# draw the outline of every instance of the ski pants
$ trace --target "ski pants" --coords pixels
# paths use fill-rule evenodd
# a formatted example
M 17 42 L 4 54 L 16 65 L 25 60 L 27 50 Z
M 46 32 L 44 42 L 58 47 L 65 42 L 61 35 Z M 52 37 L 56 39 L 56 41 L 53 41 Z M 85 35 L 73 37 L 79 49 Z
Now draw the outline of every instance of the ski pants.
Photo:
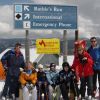
M 48 87 L 49 91 L 48 95 L 49 93 L 49 100 L 52 100 L 53 92 L 54 90 L 52 86 L 50 84 Z
M 19 97 L 19 84 L 18 77 L 7 75 L 4 87 L 3 91 L 2 96 L 6 97 L 7 96 L 11 97 L 13 93 L 15 96 L 15 97 Z
M 25 86 L 22 91 L 23 93 L 23 100 L 30 100 L 30 95 L 28 88 Z M 37 90 L 36 86 L 35 86 L 32 91 L 32 95 L 31 93 L 32 99 L 31 100 L 37 100 Z
M 44 94 L 44 100 L 47 100 L 48 96 L 48 85 L 46 85 L 42 83 L 42 84 L 37 85 L 37 93 L 39 100 L 42 100 L 42 94 Z
M 48 86 L 49 92 L 48 91 L 49 99 L 50 100 L 52 100 L 54 91 L 56 91 L 57 99 L 58 100 L 60 100 L 60 91 L 59 86 L 57 86 L 54 88 L 50 85 Z
M 92 97 L 93 85 L 93 76 L 87 76 L 89 77 L 84 77 L 80 78 L 81 84 L 80 88 L 80 92 L 82 97 L 85 97 L 86 87 L 87 84 L 87 93 L 88 97 L 90 94 Z
M 60 89 L 64 100 L 69 100 L 68 96 L 68 92 L 69 92 L 68 88 L 65 83 L 64 83 L 60 85 Z

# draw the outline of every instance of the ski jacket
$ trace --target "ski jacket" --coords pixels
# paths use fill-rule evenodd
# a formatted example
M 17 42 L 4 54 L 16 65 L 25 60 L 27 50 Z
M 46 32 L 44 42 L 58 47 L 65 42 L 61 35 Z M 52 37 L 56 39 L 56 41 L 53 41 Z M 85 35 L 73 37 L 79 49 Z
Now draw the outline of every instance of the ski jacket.
M 13 50 L 9 50 L 9 51 L 5 53 L 1 59 L 2 63 L 5 69 L 6 66 L 7 70 L 8 68 L 7 75 L 18 77 L 20 73 L 20 69 L 18 69 L 22 67 L 22 69 L 25 65 L 24 60 L 24 58 L 21 52 L 17 55 L 16 56 L 16 52 Z
M 82 63 L 79 58 L 79 57 L 75 55 L 72 67 L 75 71 L 77 76 L 79 76 L 81 79 L 81 77 L 85 77 L 93 75 L 93 61 L 91 56 L 85 51 L 83 52 L 83 56 L 87 58 L 87 62 L 86 63 Z
M 5 80 L 5 75 L 6 75 L 1 61 L 0 62 L 0 80 Z
M 98 45 L 94 48 L 91 46 L 88 50 L 89 55 L 90 54 L 93 59 L 94 63 L 93 68 L 96 70 L 100 70 L 100 46 Z
M 39 81 L 43 83 L 48 81 L 47 80 L 46 74 L 47 73 L 38 71 L 37 74 L 37 80 L 39 83 Z
M 47 78 L 48 82 L 50 85 L 55 84 L 55 83 L 57 79 L 58 72 L 56 71 L 51 71 L 50 69 L 50 71 L 46 73 Z
M 31 74 L 29 74 L 25 71 L 21 72 L 19 79 L 20 83 L 23 85 L 25 85 L 29 82 L 35 85 L 37 81 L 37 73 L 34 69 Z
M 67 72 L 65 70 L 61 70 L 59 73 L 58 82 L 58 84 L 67 83 L 71 82 L 71 80 L 75 79 L 76 75 L 75 77 L 75 73 L 70 70 Z

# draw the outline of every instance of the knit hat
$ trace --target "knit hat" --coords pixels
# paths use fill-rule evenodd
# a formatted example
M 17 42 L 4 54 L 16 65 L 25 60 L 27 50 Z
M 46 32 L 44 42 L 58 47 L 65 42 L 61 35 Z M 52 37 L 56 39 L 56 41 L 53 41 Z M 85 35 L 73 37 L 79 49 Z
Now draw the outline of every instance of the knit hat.
M 82 45 L 79 45 L 77 48 L 77 50 L 84 50 L 86 48 Z
M 43 69 L 43 65 L 41 64 L 39 64 L 38 67 L 39 68 Z
M 74 51 L 76 54 L 77 50 L 78 50 L 82 49 L 85 50 L 86 46 L 86 41 L 84 40 L 77 40 L 77 42 L 76 40 L 74 44 L 75 46 L 75 51 Z

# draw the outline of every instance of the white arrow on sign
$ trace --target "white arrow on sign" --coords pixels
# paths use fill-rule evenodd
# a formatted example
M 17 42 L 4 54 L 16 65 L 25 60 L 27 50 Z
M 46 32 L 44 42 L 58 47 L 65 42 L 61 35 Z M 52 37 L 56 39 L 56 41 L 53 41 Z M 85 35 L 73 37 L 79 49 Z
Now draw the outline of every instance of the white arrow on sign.
M 24 7 L 24 11 L 29 11 L 29 6 L 25 5 Z
M 30 14 L 23 14 L 25 15 L 24 19 L 30 19 Z

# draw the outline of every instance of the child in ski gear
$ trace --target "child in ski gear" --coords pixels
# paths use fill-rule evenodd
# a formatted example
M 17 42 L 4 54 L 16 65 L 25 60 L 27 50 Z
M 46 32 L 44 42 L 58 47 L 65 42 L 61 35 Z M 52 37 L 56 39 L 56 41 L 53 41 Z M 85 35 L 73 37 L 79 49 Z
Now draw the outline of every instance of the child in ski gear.
M 48 83 L 47 79 L 46 74 L 43 70 L 43 65 L 41 64 L 38 65 L 37 79 L 37 84 L 38 96 L 38 100 L 42 100 L 42 93 L 44 93 L 44 100 L 48 100 Z
M 19 96 L 19 80 L 18 82 L 19 78 L 20 70 L 21 66 L 22 68 L 25 66 L 24 59 L 24 58 L 20 50 L 21 46 L 21 44 L 20 43 L 16 43 L 15 46 L 15 48 L 6 52 L 1 59 L 3 65 L 6 71 L 7 70 L 6 74 L 7 72 L 6 79 L 3 91 L 2 96 L 6 97 L 8 94 L 9 98 L 12 98 L 12 94 L 15 94 L 15 97 L 18 98 Z
M 96 92 L 97 88 L 97 81 L 99 84 L 99 95 L 100 93 L 100 46 L 98 45 L 96 37 L 91 37 L 90 42 L 91 42 L 91 46 L 89 47 L 88 52 L 91 56 L 93 59 L 94 63 L 93 68 L 94 72 L 93 79 L 93 96 L 95 97 Z M 98 82 L 97 79 L 97 75 L 98 77 Z
M 55 63 L 51 63 L 50 65 L 50 69 L 46 74 L 49 86 L 48 85 L 49 93 L 49 100 L 52 100 L 53 92 L 56 85 L 55 83 L 57 79 L 56 78 L 57 73 L 58 74 L 56 70 L 56 66 Z
M 59 76 L 58 80 L 59 80 L 58 84 L 60 85 L 61 92 L 64 100 L 71 100 L 69 99 L 74 100 L 74 96 L 77 95 L 77 90 L 78 88 L 76 84 L 76 78 L 75 80 L 76 77 L 74 72 L 72 71 L 68 62 L 64 62 L 62 65 L 63 69 L 59 72 Z M 73 94 L 73 97 L 70 96 L 72 95 L 68 96 L 70 95 L 68 94 Z
M 86 84 L 87 82 L 87 88 L 88 86 L 87 91 L 89 97 L 92 96 L 92 92 L 93 88 L 92 90 L 93 85 L 92 81 L 94 80 L 92 80 L 93 74 L 93 69 L 92 65 L 93 67 L 93 62 L 92 58 L 87 52 L 85 49 L 84 45 L 81 43 L 80 42 L 77 46 L 77 51 L 76 52 L 78 53 L 75 53 L 73 64 L 72 66 L 75 71 L 77 76 L 80 78 L 81 84 L 80 89 L 81 97 L 84 98 L 85 98 Z
M 33 66 L 33 65 L 30 61 L 26 66 L 24 71 L 22 72 L 21 73 L 19 80 L 22 86 L 23 96 L 23 100 L 30 100 L 29 97 L 29 93 L 33 94 L 32 95 L 32 100 L 37 100 L 37 91 L 36 87 L 37 77 L 37 73 Z

